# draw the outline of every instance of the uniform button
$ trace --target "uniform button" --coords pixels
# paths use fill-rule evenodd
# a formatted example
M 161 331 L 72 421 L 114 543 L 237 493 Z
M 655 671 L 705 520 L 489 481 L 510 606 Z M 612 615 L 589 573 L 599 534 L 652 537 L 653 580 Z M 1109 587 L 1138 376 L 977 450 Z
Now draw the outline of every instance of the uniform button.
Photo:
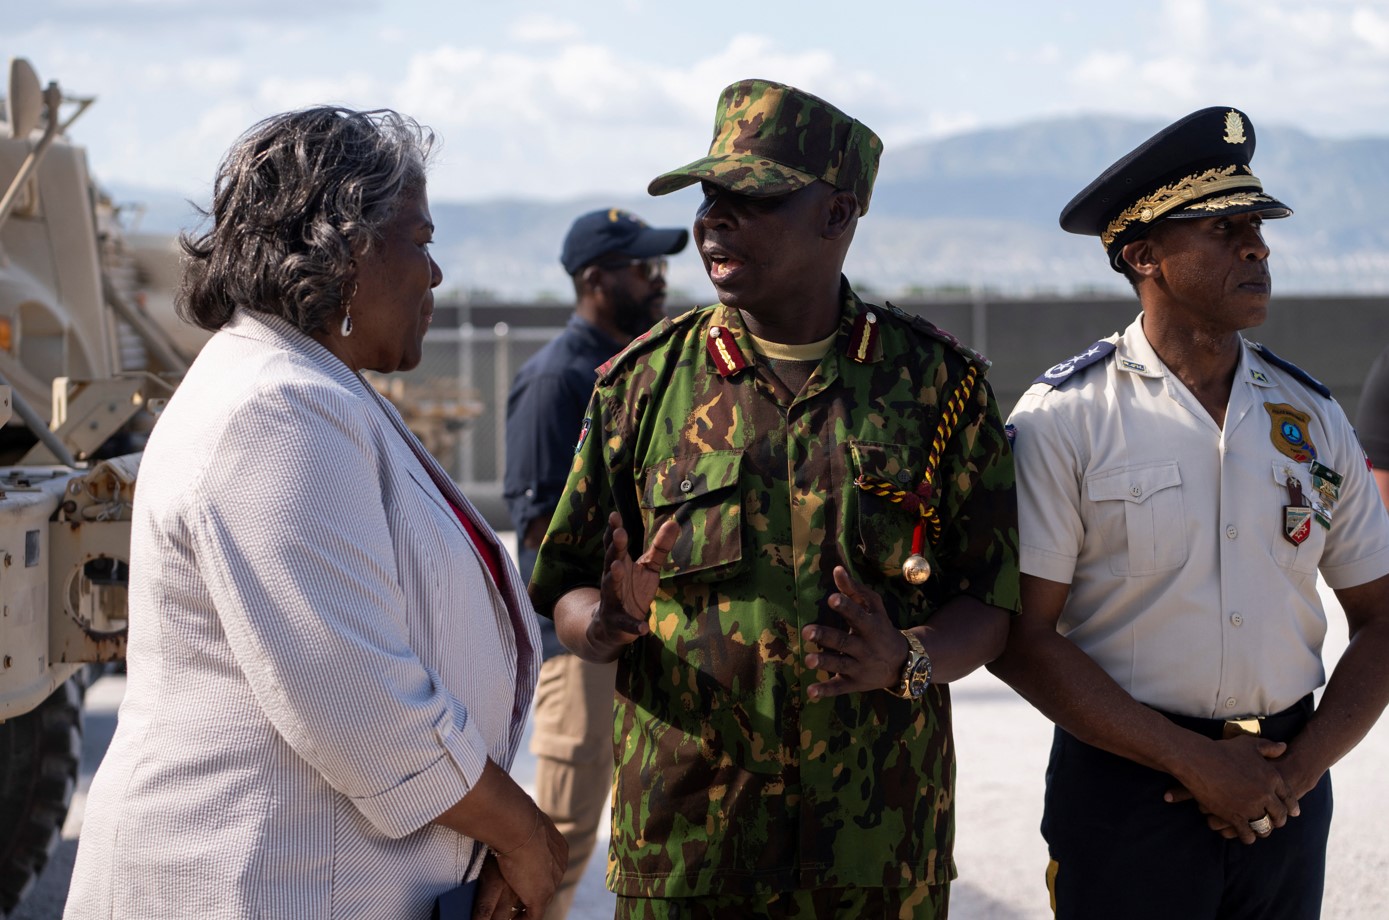
M 1237 627 L 1242 625 L 1243 621 L 1242 615 L 1237 612 L 1231 615 L 1230 620 L 1233 625 Z
M 1135 497 L 1139 497 L 1142 495 L 1143 491 L 1142 487 L 1137 484 L 1133 484 L 1130 488 L 1131 495 Z
M 1233 709 L 1237 704 L 1237 700 L 1232 697 L 1228 698 L 1224 701 L 1224 707 L 1227 709 Z
M 1225 532 L 1228 539 L 1233 540 L 1237 538 L 1238 534 L 1238 528 L 1234 525 L 1228 525 Z
M 690 479 L 686 479 L 681 482 L 679 487 L 682 492 L 685 493 L 691 492 L 693 488 L 693 484 Z
M 865 321 L 870 324 L 876 323 L 877 319 L 876 315 L 871 311 L 866 314 Z
M 721 327 L 717 326 L 711 326 L 707 333 L 710 338 L 716 338 L 720 335 Z
M 905 484 L 911 482 L 912 475 L 909 470 L 901 470 L 897 476 L 897 480 L 901 483 Z

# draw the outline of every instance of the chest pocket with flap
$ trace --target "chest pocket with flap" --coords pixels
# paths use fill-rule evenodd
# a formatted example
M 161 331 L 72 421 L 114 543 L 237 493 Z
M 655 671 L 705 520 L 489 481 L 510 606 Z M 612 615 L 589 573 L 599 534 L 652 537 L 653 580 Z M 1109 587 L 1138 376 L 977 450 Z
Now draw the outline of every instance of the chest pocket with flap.
M 1120 576 L 1152 575 L 1185 565 L 1188 555 L 1179 465 L 1174 459 L 1107 471 L 1087 478 L 1085 482 L 1087 499 L 1094 504 L 1096 530 L 1101 546 L 1107 547 L 1111 573 Z
M 648 539 L 668 517 L 680 523 L 681 532 L 662 572 L 662 578 L 698 574 L 700 580 L 728 575 L 742 559 L 742 503 L 738 485 L 743 451 L 723 450 L 670 458 L 647 467 L 641 472 L 641 505 Z
M 871 492 L 854 488 L 851 493 L 857 505 L 857 523 L 858 549 L 870 570 L 891 577 L 899 576 L 904 562 L 911 552 L 913 530 L 920 517 L 901 504 Z M 912 445 L 877 443 L 854 439 L 850 442 L 851 476 L 856 479 L 861 476 L 902 491 L 911 492 L 917 487 L 925 473 L 925 451 Z M 921 550 L 933 567 L 937 564 L 930 543 L 927 539 Z

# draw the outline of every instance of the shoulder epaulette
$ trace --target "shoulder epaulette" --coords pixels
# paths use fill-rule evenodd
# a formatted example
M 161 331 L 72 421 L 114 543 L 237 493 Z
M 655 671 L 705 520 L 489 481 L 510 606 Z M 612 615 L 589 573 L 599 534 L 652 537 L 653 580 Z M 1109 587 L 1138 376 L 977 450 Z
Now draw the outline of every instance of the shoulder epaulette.
M 1115 342 L 1107 339 L 1101 339 L 1084 351 L 1049 368 L 1031 382 L 1035 384 L 1042 383 L 1055 387 L 1069 379 L 1075 372 L 1105 359 L 1117 350 Z
M 612 358 L 598 367 L 596 372 L 599 382 L 603 381 L 612 371 L 627 362 L 631 357 L 649 351 L 653 345 L 665 339 L 675 330 L 688 324 L 702 308 L 695 308 L 673 319 L 665 318 L 645 332 L 635 338 Z
M 1250 347 L 1270 363 L 1283 370 L 1324 397 L 1329 399 L 1333 397 L 1330 388 L 1299 367 L 1274 353 L 1266 346 L 1259 343 L 1249 342 Z
M 886 300 L 884 306 L 879 308 L 903 321 L 913 328 L 949 346 L 981 371 L 985 371 L 991 367 L 991 361 L 982 354 L 965 345 L 953 335 L 920 316 L 902 310 Z

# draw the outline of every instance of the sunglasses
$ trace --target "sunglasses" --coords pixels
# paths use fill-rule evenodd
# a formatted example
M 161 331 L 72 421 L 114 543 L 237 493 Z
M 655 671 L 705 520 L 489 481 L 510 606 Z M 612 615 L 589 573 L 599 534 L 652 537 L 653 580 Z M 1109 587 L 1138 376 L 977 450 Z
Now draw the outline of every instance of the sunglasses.
M 600 263 L 596 267 L 607 270 L 616 270 L 633 267 L 644 280 L 653 280 L 665 277 L 669 263 L 663 256 L 643 259 L 631 259 Z

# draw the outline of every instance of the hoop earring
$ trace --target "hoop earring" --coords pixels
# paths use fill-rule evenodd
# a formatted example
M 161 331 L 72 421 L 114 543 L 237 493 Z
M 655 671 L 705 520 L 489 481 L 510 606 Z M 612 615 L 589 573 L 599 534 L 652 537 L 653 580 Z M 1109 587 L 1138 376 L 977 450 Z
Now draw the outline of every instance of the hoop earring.
M 345 301 L 344 308 L 344 316 L 341 322 L 340 330 L 342 337 L 348 337 L 352 334 L 353 326 L 350 310 L 352 301 L 357 293 L 358 285 L 354 279 L 351 291 Z

